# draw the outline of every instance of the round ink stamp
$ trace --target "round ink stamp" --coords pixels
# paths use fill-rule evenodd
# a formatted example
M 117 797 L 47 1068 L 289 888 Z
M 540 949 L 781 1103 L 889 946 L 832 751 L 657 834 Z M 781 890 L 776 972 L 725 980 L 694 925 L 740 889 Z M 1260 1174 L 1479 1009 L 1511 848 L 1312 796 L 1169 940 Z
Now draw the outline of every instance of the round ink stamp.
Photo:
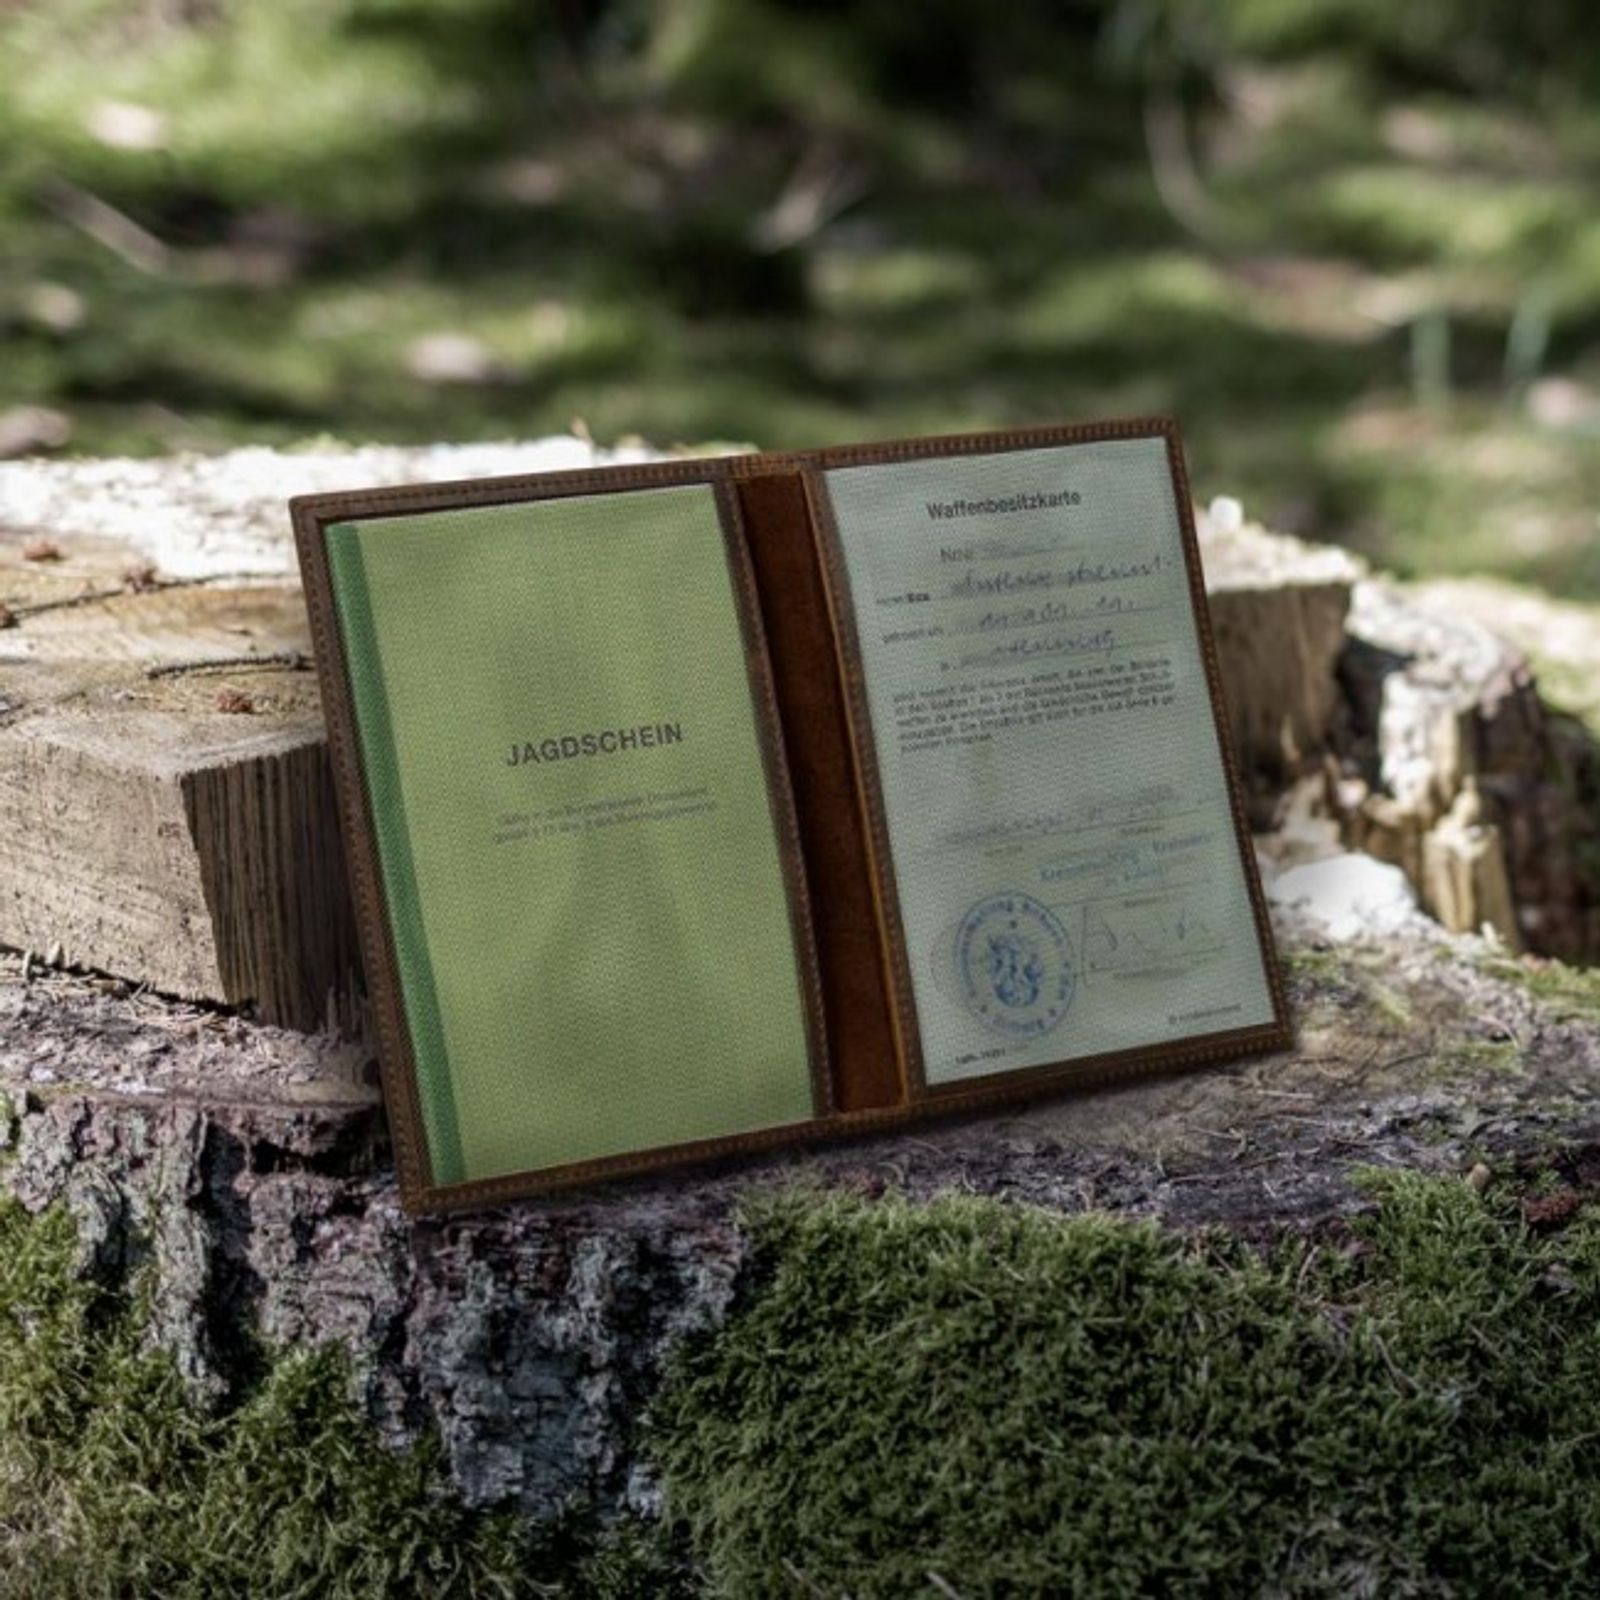
M 1046 905 L 1021 892 L 1000 892 L 981 899 L 962 917 L 953 940 L 956 974 L 966 1006 L 973 1016 L 998 1033 L 1023 1038 L 1046 1034 L 1058 1025 L 1070 1007 L 1077 987 L 1065 926 Z

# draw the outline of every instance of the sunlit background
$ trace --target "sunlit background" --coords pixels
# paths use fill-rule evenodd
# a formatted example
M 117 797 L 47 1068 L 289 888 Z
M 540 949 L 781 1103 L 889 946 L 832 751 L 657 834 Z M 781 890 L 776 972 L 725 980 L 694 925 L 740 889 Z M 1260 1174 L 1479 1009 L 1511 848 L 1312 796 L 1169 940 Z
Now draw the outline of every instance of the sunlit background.
M 1352 544 L 1402 572 L 1489 571 L 1576 601 L 1600 598 L 1600 10 L 1589 0 L 986 0 L 659 0 L 0 0 L 0 453 L 144 453 L 255 441 L 475 439 L 586 428 L 598 440 L 798 446 L 937 430 L 1172 410 L 1184 424 L 1200 495 L 1228 492 L 1278 527 Z

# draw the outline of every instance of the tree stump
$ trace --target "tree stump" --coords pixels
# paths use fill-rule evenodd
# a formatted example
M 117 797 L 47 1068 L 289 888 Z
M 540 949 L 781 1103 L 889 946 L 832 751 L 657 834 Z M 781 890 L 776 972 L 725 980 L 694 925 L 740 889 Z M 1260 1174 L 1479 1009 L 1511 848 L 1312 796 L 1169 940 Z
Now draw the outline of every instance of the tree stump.
M 572 1500 L 648 1509 L 651 1485 L 634 1457 L 634 1427 L 676 1342 L 724 1317 L 748 1260 L 740 1203 L 793 1180 L 926 1196 L 952 1189 L 1004 1196 L 1064 1211 L 1094 1208 L 1261 1234 L 1320 1226 L 1365 1204 L 1352 1176 L 1374 1163 L 1448 1172 L 1536 1146 L 1600 1162 L 1600 983 L 1517 964 L 1483 940 L 1447 935 L 1413 911 L 1401 930 L 1335 946 L 1318 923 L 1281 907 L 1278 918 L 1300 1038 L 1293 1052 L 868 1140 L 686 1172 L 448 1220 L 407 1220 L 398 1205 L 378 1099 L 359 1049 L 128 991 L 125 985 L 0 961 L 0 1186 L 32 1208 L 65 1202 L 78 1218 L 85 1268 L 117 1278 L 139 1262 L 156 1272 L 150 1331 L 203 1397 L 248 1380 L 259 1334 L 274 1348 L 336 1340 L 350 1351 L 370 1415 L 396 1444 L 436 1429 L 454 1483 L 473 1504 L 510 1501 L 543 1516 Z
M 289 495 L 326 487 L 586 466 L 599 457 L 580 439 L 535 444 L 292 455 L 257 449 L 173 462 L 20 463 L 0 466 L 0 637 L 0 942 L 136 979 L 164 993 L 251 1008 L 263 1019 L 309 1030 L 329 1025 L 359 1035 L 364 1022 L 363 990 L 307 627 L 285 504 Z
M 149 1331 L 201 1398 L 246 1386 L 260 1347 L 336 1341 L 349 1349 L 370 1416 L 395 1443 L 436 1430 L 453 1483 L 473 1505 L 508 1501 L 542 1515 L 573 1500 L 648 1508 L 653 1490 L 633 1435 L 670 1350 L 724 1317 L 750 1260 L 739 1207 L 772 1186 L 804 1181 L 924 1196 L 955 1189 L 1260 1233 L 1319 1226 L 1365 1205 L 1353 1175 L 1372 1163 L 1457 1172 L 1482 1159 L 1564 1147 L 1600 1165 L 1600 978 L 1511 953 L 1515 943 L 1596 955 L 1593 740 L 1543 706 L 1524 657 L 1459 612 L 1373 577 L 1343 555 L 1276 539 L 1222 507 L 1202 527 L 1234 733 L 1245 759 L 1299 1040 L 1281 1054 L 882 1136 L 645 1179 L 448 1220 L 407 1220 L 398 1204 L 373 1066 L 360 1040 L 273 1024 L 348 1022 L 360 1008 L 312 681 L 287 652 L 304 649 L 281 500 L 297 488 L 552 465 L 544 447 L 292 457 L 249 451 L 207 462 L 0 468 L 0 591 L 21 620 L 0 637 L 0 941 L 38 954 L 0 954 L 0 1189 L 34 1209 L 64 1203 L 77 1216 L 84 1269 L 118 1281 L 138 1266 L 154 1274 Z M 149 668 L 227 654 L 245 665 L 149 675 Z M 61 556 L 24 560 L 22 545 L 43 535 Z M 222 689 L 251 698 L 250 711 L 220 706 Z
M 558 439 L 519 445 L 284 454 L 259 449 L 169 462 L 22 463 L 0 466 L 0 594 L 11 625 L 0 630 L 0 943 L 130 978 L 166 994 L 247 1008 L 268 1023 L 362 1033 L 363 991 L 285 499 L 314 488 L 552 469 L 599 459 L 583 440 Z M 1560 751 L 1522 655 L 1475 624 L 1425 610 L 1371 577 L 1344 552 L 1267 534 L 1226 506 L 1201 520 L 1202 544 L 1232 730 L 1249 778 L 1254 822 L 1269 828 L 1287 785 L 1335 760 L 1342 779 L 1329 793 L 1342 841 L 1403 865 L 1430 910 L 1458 930 L 1491 923 L 1507 941 L 1578 959 L 1600 948 L 1600 830 L 1594 819 L 1600 764 Z

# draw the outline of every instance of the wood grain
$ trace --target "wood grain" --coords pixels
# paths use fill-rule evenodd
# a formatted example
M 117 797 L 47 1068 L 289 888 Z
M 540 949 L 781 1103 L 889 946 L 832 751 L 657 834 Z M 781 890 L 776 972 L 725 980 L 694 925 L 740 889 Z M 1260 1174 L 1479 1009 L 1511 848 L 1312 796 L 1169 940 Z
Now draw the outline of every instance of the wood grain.
M 310 651 L 284 501 L 296 492 L 592 465 L 597 455 L 576 440 L 287 455 L 253 449 L 214 459 L 0 465 L 0 601 L 17 620 L 0 631 L 0 944 L 131 978 L 158 992 L 246 1007 L 270 1023 L 361 1032 L 366 1012 L 313 672 L 264 663 L 148 676 L 152 666 Z M 1255 825 L 1267 828 L 1292 776 L 1354 746 L 1366 776 L 1333 811 L 1345 843 L 1402 864 L 1428 907 L 1451 927 L 1498 926 L 1508 942 L 1584 960 L 1600 949 L 1600 885 L 1580 867 L 1600 847 L 1594 814 L 1600 759 L 1592 740 L 1565 755 L 1518 654 L 1456 614 L 1373 583 L 1342 552 L 1202 520 L 1201 541 L 1232 733 L 1251 786 Z M 25 560 L 23 548 L 44 537 L 57 548 L 55 559 Z M 222 691 L 249 698 L 249 713 L 218 709 Z

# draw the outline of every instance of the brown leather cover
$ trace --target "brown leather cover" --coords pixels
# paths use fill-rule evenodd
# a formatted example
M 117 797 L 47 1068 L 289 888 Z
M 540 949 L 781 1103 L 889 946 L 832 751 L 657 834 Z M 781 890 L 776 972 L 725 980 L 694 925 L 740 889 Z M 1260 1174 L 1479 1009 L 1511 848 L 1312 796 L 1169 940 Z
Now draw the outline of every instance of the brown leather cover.
M 880 928 L 838 665 L 832 652 L 818 647 L 832 627 L 814 543 L 805 486 L 798 471 L 747 477 L 736 484 L 767 636 L 810 893 L 837 1107 L 844 1112 L 896 1104 L 904 1095 Z
M 379 1049 L 403 1201 L 413 1213 L 480 1206 L 601 1178 L 814 1138 L 900 1126 L 933 1114 L 1001 1105 L 1067 1086 L 1097 1084 L 1287 1047 L 1294 1032 L 1247 826 L 1206 603 L 1185 467 L 1175 425 L 1164 418 L 718 458 L 300 497 L 291 503 L 332 750 L 341 819 L 377 1023 Z M 468 1183 L 436 1186 L 430 1173 L 406 1028 L 323 536 L 332 522 L 688 481 L 714 484 L 722 504 L 752 664 L 752 679 L 780 816 L 794 819 L 786 865 L 810 1004 L 816 1115 L 811 1122 Z M 1271 1022 L 929 1088 L 924 1082 L 882 803 L 865 711 L 863 667 L 847 608 L 840 603 L 844 568 L 818 474 L 839 466 L 1139 437 L 1163 437 L 1171 464 L 1189 587 L 1238 842 L 1274 1010 Z

